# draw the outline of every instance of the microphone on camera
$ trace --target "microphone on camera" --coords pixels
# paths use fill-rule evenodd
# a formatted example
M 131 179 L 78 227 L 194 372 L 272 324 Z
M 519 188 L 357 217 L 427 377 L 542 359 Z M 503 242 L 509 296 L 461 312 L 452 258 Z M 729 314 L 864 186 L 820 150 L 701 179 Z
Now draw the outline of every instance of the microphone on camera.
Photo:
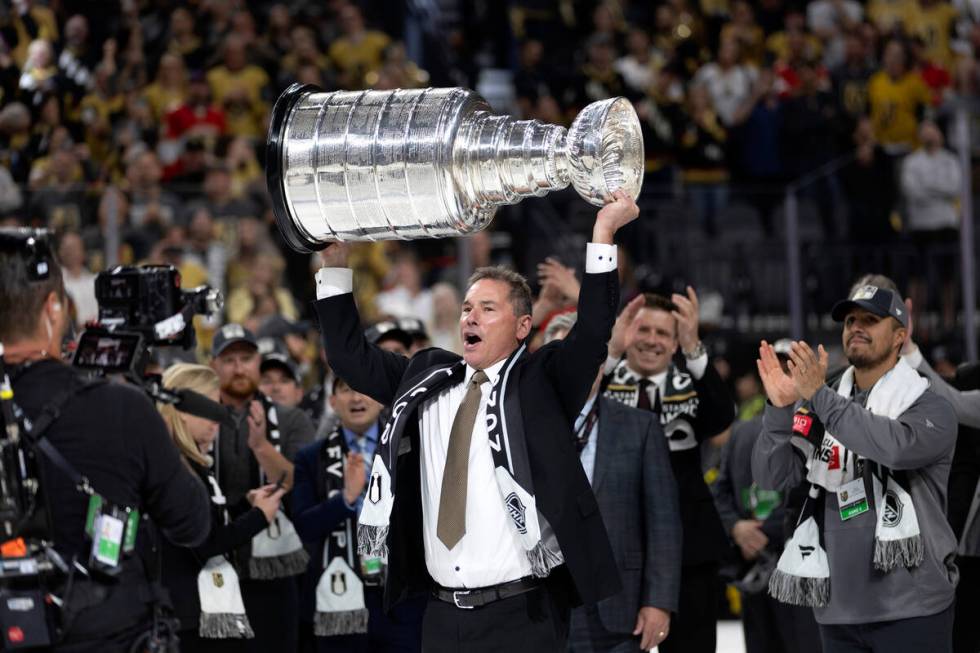
M 220 423 L 228 423 L 233 426 L 230 420 L 230 413 L 227 407 L 199 393 L 186 389 L 172 390 L 179 400 L 174 404 L 178 411 Z

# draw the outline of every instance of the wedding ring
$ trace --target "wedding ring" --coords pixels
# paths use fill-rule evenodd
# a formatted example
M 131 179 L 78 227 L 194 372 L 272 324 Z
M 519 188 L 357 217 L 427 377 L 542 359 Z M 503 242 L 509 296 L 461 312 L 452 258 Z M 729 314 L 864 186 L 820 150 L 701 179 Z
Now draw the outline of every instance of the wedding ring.
M 664 637 L 666 632 L 662 631 L 658 633 L 659 638 L 660 637 Z

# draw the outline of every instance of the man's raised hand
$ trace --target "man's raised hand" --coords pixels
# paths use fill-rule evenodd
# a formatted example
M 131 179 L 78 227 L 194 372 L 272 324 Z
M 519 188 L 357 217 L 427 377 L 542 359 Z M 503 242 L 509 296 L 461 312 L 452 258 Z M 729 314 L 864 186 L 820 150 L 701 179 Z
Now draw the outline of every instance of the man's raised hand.
M 607 204 L 598 212 L 594 226 L 592 243 L 613 244 L 613 237 L 617 230 L 635 219 L 639 214 L 639 208 L 633 199 L 623 190 L 613 191 L 613 201 Z
M 772 345 L 762 340 L 759 350 L 760 357 L 757 361 L 758 371 L 770 403 L 777 407 L 784 407 L 792 405 L 801 398 L 792 379 L 783 370 Z
M 321 262 L 323 267 L 332 268 L 344 268 L 348 267 L 348 260 L 350 249 L 350 243 L 342 242 L 331 242 L 327 247 L 320 252 Z
M 608 356 L 619 359 L 631 343 L 633 335 L 633 323 L 640 309 L 644 306 L 645 297 L 641 294 L 633 298 L 620 313 L 615 322 L 608 345 Z

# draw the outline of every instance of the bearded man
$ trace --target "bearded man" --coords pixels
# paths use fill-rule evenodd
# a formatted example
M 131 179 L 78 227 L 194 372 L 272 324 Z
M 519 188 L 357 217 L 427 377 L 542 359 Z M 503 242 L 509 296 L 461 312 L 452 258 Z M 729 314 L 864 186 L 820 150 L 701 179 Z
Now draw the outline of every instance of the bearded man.
M 261 358 L 255 336 L 240 324 L 225 324 L 214 338 L 211 365 L 219 377 L 221 403 L 229 407 L 230 417 L 221 426 L 217 443 L 212 453 L 217 480 L 233 514 L 248 509 L 247 494 L 252 490 L 268 483 L 281 482 L 289 490 L 293 483 L 293 458 L 299 449 L 313 440 L 315 431 L 312 422 L 303 411 L 276 404 L 259 392 Z M 286 515 L 281 512 L 270 526 L 237 552 L 238 571 L 245 609 L 256 636 L 245 644 L 250 651 L 295 651 L 297 647 L 299 604 L 298 579 L 305 571 L 308 558 Z

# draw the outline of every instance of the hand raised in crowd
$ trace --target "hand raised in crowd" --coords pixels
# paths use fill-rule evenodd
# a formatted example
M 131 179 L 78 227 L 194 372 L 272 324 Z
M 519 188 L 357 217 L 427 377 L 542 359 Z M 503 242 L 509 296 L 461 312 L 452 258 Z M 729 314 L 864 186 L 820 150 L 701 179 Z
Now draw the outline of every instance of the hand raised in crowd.
M 762 341 L 759 349 L 760 357 L 757 361 L 757 367 L 768 398 L 771 404 L 776 407 L 783 407 L 790 406 L 799 400 L 800 396 L 792 379 L 782 368 L 773 347 L 767 341 Z
M 542 292 L 550 288 L 554 288 L 563 296 L 564 300 L 573 303 L 577 302 L 580 289 L 580 284 L 575 275 L 574 269 L 566 266 L 553 257 L 547 257 L 544 262 L 538 264 L 537 269 L 538 279 L 542 286 Z
M 271 523 L 280 508 L 281 501 L 286 491 L 284 487 L 278 487 L 274 484 L 269 484 L 249 491 L 246 496 L 247 499 L 252 506 L 260 509 L 266 518 L 267 522 Z
M 248 434 L 247 443 L 250 449 L 255 450 L 269 444 L 266 429 L 266 416 L 261 402 L 254 400 L 250 402 L 247 419 L 249 429 Z
M 642 294 L 633 298 L 620 313 L 613 327 L 608 347 L 608 356 L 615 358 L 620 358 L 631 343 L 634 336 L 633 324 L 637 315 L 644 304 L 645 300 Z
M 637 617 L 636 625 L 632 634 L 641 636 L 640 649 L 649 650 L 663 641 L 669 633 L 670 619 L 670 612 L 651 606 L 640 607 Z
M 731 534 L 733 539 L 740 549 L 744 559 L 749 560 L 753 560 L 758 557 L 759 553 L 764 550 L 768 543 L 768 538 L 762 530 L 762 521 L 755 519 L 747 519 L 737 521 L 734 526 Z
M 353 505 L 363 491 L 366 485 L 367 478 L 364 459 L 362 453 L 349 452 L 346 457 L 346 468 L 344 472 L 344 500 L 349 505 Z
M 639 208 L 633 199 L 624 190 L 613 191 L 613 201 L 608 203 L 598 212 L 593 230 L 592 243 L 613 244 L 613 236 L 619 229 L 635 219 L 639 214 Z
M 793 382 L 797 392 L 800 396 L 808 400 L 825 384 L 829 358 L 829 356 L 821 344 L 818 348 L 819 357 L 807 343 L 800 341 L 792 343 L 788 365 Z
M 333 242 L 320 252 L 320 256 L 323 267 L 334 268 L 347 268 L 351 244 L 344 242 Z
M 678 342 L 683 352 L 688 352 L 695 349 L 699 341 L 699 302 L 693 287 L 687 285 L 686 296 L 676 293 L 672 294 L 671 301 L 676 305 L 678 310 L 671 312 L 677 322 Z

